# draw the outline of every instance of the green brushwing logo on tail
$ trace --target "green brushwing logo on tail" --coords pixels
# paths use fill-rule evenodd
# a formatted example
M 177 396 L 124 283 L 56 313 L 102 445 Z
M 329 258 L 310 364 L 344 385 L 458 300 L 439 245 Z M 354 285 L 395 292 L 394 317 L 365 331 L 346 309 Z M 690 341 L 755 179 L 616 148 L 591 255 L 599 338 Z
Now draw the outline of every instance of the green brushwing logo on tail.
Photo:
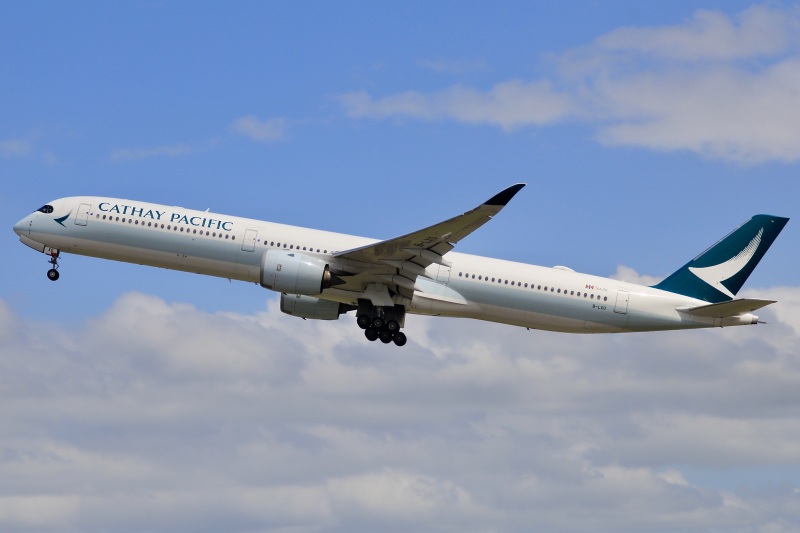
M 733 299 L 788 221 L 788 218 L 758 214 L 660 283 L 653 287 L 713 303 L 725 302 Z

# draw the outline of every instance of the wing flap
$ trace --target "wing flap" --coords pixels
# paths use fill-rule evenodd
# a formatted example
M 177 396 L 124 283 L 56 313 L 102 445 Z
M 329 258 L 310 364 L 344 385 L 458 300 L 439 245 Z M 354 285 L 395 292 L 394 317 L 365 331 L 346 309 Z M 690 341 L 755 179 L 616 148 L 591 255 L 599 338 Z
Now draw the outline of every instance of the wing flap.
M 776 302 L 771 300 L 747 299 L 737 299 L 731 301 L 688 308 L 679 308 L 678 311 L 695 316 L 710 318 L 726 318 L 752 312 Z

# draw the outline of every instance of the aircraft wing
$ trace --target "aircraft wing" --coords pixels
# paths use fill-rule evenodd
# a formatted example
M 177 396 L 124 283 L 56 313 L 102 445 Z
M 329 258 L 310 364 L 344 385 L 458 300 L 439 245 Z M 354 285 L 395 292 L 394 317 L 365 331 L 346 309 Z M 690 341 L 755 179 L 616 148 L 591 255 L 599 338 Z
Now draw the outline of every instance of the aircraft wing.
M 497 194 L 479 206 L 458 216 L 420 230 L 402 236 L 361 247 L 336 253 L 334 257 L 352 276 L 342 278 L 344 285 L 337 285 L 336 289 L 364 291 L 367 286 L 373 284 L 373 292 L 377 291 L 383 293 L 382 285 L 389 290 L 409 298 L 413 296 L 415 281 L 418 275 L 425 276 L 425 268 L 432 264 L 449 265 L 442 256 L 453 249 L 454 245 L 487 222 L 501 210 L 525 184 L 515 184 Z M 373 304 L 387 305 L 388 294 L 373 297 Z

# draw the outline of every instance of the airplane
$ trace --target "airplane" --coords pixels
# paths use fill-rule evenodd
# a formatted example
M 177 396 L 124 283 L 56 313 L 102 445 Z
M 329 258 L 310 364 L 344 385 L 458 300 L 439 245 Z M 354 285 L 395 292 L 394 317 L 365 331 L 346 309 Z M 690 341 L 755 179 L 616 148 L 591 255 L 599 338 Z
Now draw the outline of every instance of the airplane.
M 63 252 L 251 282 L 280 294 L 280 311 L 304 319 L 336 320 L 352 310 L 367 340 L 402 346 L 408 341 L 403 329 L 407 313 L 425 315 L 470 318 L 542 330 L 576 333 L 644 332 L 759 324 L 753 312 L 776 301 L 736 298 L 738 292 L 789 219 L 770 215 L 756 215 L 655 286 L 647 286 L 576 272 L 562 265 L 551 268 L 454 252 L 455 245 L 497 215 L 526 184 L 519 183 L 508 187 L 474 209 L 429 227 L 387 240 L 381 240 L 131 200 L 89 196 L 61 198 L 44 205 L 13 226 L 22 243 L 49 256 L 48 279 L 59 279 L 58 260 Z

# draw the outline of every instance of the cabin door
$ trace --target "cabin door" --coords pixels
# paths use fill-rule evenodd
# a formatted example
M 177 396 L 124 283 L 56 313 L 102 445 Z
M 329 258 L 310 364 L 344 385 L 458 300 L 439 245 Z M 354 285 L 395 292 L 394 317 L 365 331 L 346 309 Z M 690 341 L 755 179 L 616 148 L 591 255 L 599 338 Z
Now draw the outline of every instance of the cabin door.
M 246 229 L 242 243 L 242 251 L 251 252 L 255 251 L 255 247 L 257 236 L 257 229 Z
M 628 310 L 629 296 L 629 291 L 623 290 L 618 290 L 617 297 L 614 309 L 614 312 L 620 314 L 627 314 Z
M 75 220 L 75 224 L 82 226 L 87 226 L 88 222 L 88 216 L 91 209 L 91 204 L 85 203 L 81 203 L 78 210 Z

